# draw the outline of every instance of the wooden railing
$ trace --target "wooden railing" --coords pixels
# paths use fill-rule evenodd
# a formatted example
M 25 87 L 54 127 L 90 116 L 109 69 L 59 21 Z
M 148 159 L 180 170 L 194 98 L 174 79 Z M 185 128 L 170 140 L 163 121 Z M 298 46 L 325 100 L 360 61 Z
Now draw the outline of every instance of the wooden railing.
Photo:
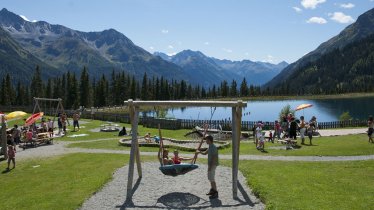
M 201 127 L 205 124 L 209 124 L 211 128 L 216 129 L 229 130 L 233 129 L 231 128 L 232 122 L 229 120 L 204 120 L 182 119 L 161 119 L 150 117 L 140 117 L 139 124 L 143 125 L 144 127 L 157 128 L 158 124 L 165 129 L 191 129 L 197 126 Z M 81 118 L 94 119 L 104 121 L 118 122 L 123 123 L 130 123 L 130 118 L 128 114 L 122 113 L 113 113 L 107 112 L 108 110 L 123 109 L 123 107 L 108 107 L 104 109 L 102 108 L 95 108 L 94 113 L 89 109 L 81 111 Z M 367 127 L 367 120 L 351 120 L 347 121 L 319 122 L 318 129 L 333 129 L 337 128 L 358 127 Z M 16 110 L 20 110 L 32 113 L 32 106 L 17 106 L 19 107 L 0 106 L 0 111 L 5 112 L 10 112 Z M 247 131 L 251 130 L 258 123 L 254 121 L 241 121 L 242 131 Z M 274 130 L 274 122 L 262 122 L 264 125 L 263 130 Z M 78 110 L 65 110 L 68 115 L 70 116 Z M 47 115 L 49 113 L 55 113 L 53 108 L 50 110 L 45 110 Z

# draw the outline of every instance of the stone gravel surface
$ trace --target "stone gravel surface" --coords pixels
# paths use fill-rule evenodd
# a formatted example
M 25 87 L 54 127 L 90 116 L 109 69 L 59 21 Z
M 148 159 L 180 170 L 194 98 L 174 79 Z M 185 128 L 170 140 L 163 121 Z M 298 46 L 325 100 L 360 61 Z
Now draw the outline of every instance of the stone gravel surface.
M 227 167 L 219 166 L 216 172 L 216 180 L 219 193 L 218 199 L 211 199 L 205 194 L 209 191 L 210 185 L 207 179 L 207 165 L 199 165 L 199 168 L 182 176 L 172 177 L 163 175 L 158 168 L 160 164 L 147 162 L 142 164 L 143 176 L 138 182 L 137 179 L 138 175 L 135 172 L 134 179 L 134 186 L 132 199 L 126 201 L 127 174 L 128 170 L 127 165 L 119 169 L 114 173 L 114 179 L 103 187 L 104 188 L 95 194 L 84 203 L 81 210 L 102 209 L 174 209 L 264 209 L 265 207 L 251 192 L 251 191 L 246 185 L 246 181 L 243 175 L 239 172 L 238 178 L 239 182 L 239 190 L 237 199 L 233 199 L 232 192 L 232 169 Z

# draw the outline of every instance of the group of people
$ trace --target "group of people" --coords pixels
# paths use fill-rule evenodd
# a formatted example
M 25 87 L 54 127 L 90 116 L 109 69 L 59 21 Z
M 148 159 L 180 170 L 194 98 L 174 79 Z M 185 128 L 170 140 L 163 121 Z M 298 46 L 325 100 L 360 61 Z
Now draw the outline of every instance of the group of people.
M 298 120 L 294 117 L 292 113 L 287 114 L 289 115 L 282 115 L 281 120 L 275 120 L 274 127 L 274 132 L 270 132 L 269 136 L 269 140 L 273 143 L 275 138 L 278 138 L 278 140 L 285 139 L 289 141 L 297 139 L 297 134 L 299 131 L 301 140 L 301 144 L 305 144 L 305 137 L 308 136 L 309 140 L 309 144 L 312 145 L 313 133 L 318 129 L 317 119 L 314 115 L 309 122 L 305 121 L 304 116 L 300 116 L 300 119 Z M 264 150 L 265 142 L 265 134 L 262 130 L 263 125 L 262 122 L 258 122 L 254 130 L 256 148 L 260 150 Z
M 7 145 L 8 165 L 7 170 L 10 170 L 10 162 L 14 163 L 12 164 L 14 169 L 16 165 L 15 159 L 16 153 L 16 145 L 19 145 L 21 142 L 21 138 L 23 138 L 25 142 L 31 142 L 37 137 L 39 133 L 47 133 L 51 139 L 54 135 L 54 122 L 50 117 L 46 120 L 42 117 L 39 127 L 35 122 L 29 126 L 23 126 L 19 127 L 16 123 L 14 126 L 7 134 Z M 58 114 L 58 125 L 59 131 L 58 135 L 61 135 L 62 130 L 66 135 L 66 124 L 69 124 L 66 113 Z M 77 128 L 79 131 L 79 121 L 80 117 L 79 113 L 73 113 L 73 118 L 74 132 Z M 26 122 L 26 119 L 23 120 Z

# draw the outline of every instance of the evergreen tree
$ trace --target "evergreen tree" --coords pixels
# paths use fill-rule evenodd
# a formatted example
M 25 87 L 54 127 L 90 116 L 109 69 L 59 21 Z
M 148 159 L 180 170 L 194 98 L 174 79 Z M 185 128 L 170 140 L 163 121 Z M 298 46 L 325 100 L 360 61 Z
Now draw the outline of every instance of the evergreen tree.
M 148 86 L 147 81 L 148 83 L 147 73 L 145 72 L 143 76 L 142 84 L 141 89 L 141 99 L 144 100 L 148 100 L 149 98 L 148 90 Z
M 34 72 L 34 74 L 32 78 L 30 89 L 32 97 L 44 97 L 43 90 L 43 86 L 42 82 L 41 73 L 39 66 L 36 66 L 36 68 Z
M 131 81 L 130 92 L 130 98 L 134 100 L 136 100 L 136 83 L 135 76 L 133 76 Z
M 80 105 L 86 107 L 90 107 L 92 102 L 92 97 L 90 89 L 90 84 L 88 72 L 86 68 L 87 67 L 84 67 L 80 77 L 79 90 L 80 98 L 79 96 L 80 101 Z
M 248 87 L 245 77 L 244 77 L 240 86 L 240 96 L 243 97 L 248 96 Z
M 53 96 L 52 80 L 49 78 L 47 82 L 45 93 L 45 97 L 48 98 L 52 98 Z
M 221 96 L 223 97 L 227 97 L 229 93 L 229 88 L 228 84 L 226 80 L 225 79 L 222 83 L 221 81 L 221 89 L 220 93 L 221 91 Z
M 237 97 L 238 96 L 237 89 L 237 84 L 235 80 L 232 80 L 231 86 L 230 89 L 230 96 L 233 97 Z

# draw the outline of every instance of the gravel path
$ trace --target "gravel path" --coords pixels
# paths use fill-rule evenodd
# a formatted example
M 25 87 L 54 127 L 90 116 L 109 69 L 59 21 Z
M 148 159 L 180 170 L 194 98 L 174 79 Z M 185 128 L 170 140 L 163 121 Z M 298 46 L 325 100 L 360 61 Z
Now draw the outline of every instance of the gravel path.
M 365 128 L 357 128 L 353 129 L 334 129 L 318 130 L 321 136 L 338 136 L 343 135 L 360 134 L 364 134 L 369 129 Z
M 126 201 L 126 186 L 123 185 L 126 184 L 128 167 L 126 166 L 119 169 L 114 173 L 114 179 L 103 187 L 103 189 L 87 200 L 82 206 L 81 210 L 102 209 L 110 210 L 111 209 L 147 209 L 151 208 L 160 209 L 213 209 L 264 209 L 265 207 L 251 192 L 243 175 L 239 171 L 238 178 L 240 185 L 238 195 L 238 199 L 234 200 L 232 197 L 232 176 L 231 178 L 232 169 L 227 167 L 219 166 L 216 171 L 217 187 L 219 191 L 219 198 L 210 200 L 205 194 L 209 190 L 210 186 L 206 176 L 207 165 L 199 165 L 198 169 L 184 175 L 176 177 L 165 176 L 161 174 L 158 168 L 160 164 L 147 162 L 142 164 L 143 176 L 140 181 L 134 184 L 135 191 L 131 201 Z M 136 172 L 134 177 L 138 177 Z
M 71 142 L 55 141 L 53 145 L 49 145 L 41 146 L 35 148 L 31 148 L 24 150 L 21 148 L 17 148 L 17 160 L 28 159 L 32 158 L 47 157 L 66 154 L 71 153 L 76 153 L 80 152 L 87 153 L 97 153 L 120 154 L 130 154 L 130 150 L 121 150 L 99 149 L 72 148 L 67 148 L 66 146 L 71 143 L 77 143 L 78 141 Z M 348 156 L 276 156 L 254 155 L 240 155 L 240 160 L 263 160 L 290 161 L 308 161 L 312 162 L 319 161 L 351 161 L 370 160 L 374 159 L 374 155 Z M 141 155 L 152 156 L 157 156 L 157 152 L 141 152 Z M 232 155 L 224 155 L 220 154 L 220 159 L 225 159 L 229 160 L 232 159 Z M 96 141 L 106 140 L 110 140 L 113 138 L 109 138 L 105 139 L 94 140 Z M 182 152 L 181 156 L 187 157 L 191 154 L 183 154 Z M 202 155 L 198 158 L 208 158 Z

